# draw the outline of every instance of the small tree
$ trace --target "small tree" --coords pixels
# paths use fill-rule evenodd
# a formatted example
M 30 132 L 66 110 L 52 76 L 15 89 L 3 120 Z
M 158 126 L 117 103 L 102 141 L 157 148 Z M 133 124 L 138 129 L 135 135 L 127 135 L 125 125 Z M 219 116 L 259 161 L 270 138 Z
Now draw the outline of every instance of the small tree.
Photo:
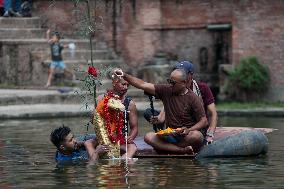
M 238 65 L 236 67 L 229 75 L 229 85 L 228 89 L 229 89 L 228 93 L 229 93 L 231 98 L 236 100 L 247 101 L 251 100 L 255 101 L 259 99 L 264 93 L 268 89 L 270 80 L 269 71 L 267 67 L 259 63 L 259 62 L 258 58 L 254 56 L 250 56 L 241 60 L 241 63 Z

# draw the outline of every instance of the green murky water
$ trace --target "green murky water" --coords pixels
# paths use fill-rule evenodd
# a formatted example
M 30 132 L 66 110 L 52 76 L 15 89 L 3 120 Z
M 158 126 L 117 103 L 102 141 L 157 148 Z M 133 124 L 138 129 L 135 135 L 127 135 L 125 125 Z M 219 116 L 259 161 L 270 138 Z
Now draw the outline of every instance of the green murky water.
M 84 134 L 86 130 L 83 126 L 86 122 L 85 118 L 56 119 L 42 120 L 9 120 L 0 122 L 0 188 L 42 188 L 122 188 L 213 188 L 284 188 L 284 148 L 283 144 L 284 130 L 283 126 L 284 118 L 261 118 L 257 117 L 241 118 L 222 117 L 219 124 L 224 126 L 261 127 L 276 128 L 278 130 L 268 135 L 269 141 L 269 153 L 263 157 L 219 159 L 210 159 L 201 161 L 185 159 L 139 159 L 135 163 L 126 165 L 123 161 L 112 161 L 100 160 L 96 165 L 91 165 L 86 162 L 57 166 L 54 161 L 54 153 L 55 149 L 49 141 L 49 135 L 51 130 L 63 123 L 71 127 L 75 135 Z M 142 119 L 140 119 L 140 135 L 151 130 L 151 127 Z M 93 132 L 91 127 L 89 133 Z

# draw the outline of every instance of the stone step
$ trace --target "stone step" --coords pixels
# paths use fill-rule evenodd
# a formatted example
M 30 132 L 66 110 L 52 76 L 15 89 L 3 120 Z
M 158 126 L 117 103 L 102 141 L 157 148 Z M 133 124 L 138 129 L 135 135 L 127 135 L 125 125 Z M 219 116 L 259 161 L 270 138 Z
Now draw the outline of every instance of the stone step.
M 44 38 L 40 39 L 36 39 L 0 39 L 0 43 L 3 50 L 3 52 L 11 52 L 10 49 L 16 48 L 13 46 L 18 46 L 18 49 L 22 49 L 22 51 L 28 55 L 29 54 L 33 56 L 26 56 L 27 58 L 23 60 L 23 61 L 27 66 L 32 59 L 32 72 L 29 72 L 29 70 L 22 71 L 18 76 L 18 81 L 17 85 L 24 86 L 32 85 L 39 86 L 44 86 L 47 80 L 48 71 L 48 67 L 50 63 L 50 48 L 48 43 Z M 77 70 L 83 68 L 87 70 L 88 65 L 90 57 L 86 55 L 91 52 L 88 47 L 89 41 L 85 39 L 63 39 L 62 43 L 66 44 L 71 43 L 75 43 L 76 47 L 76 53 L 73 58 L 69 49 L 64 49 L 63 54 L 64 61 L 66 65 L 69 70 Z M 122 61 L 115 59 L 116 57 L 112 50 L 109 50 L 105 42 L 98 41 L 94 40 L 93 42 L 94 46 L 93 51 L 94 66 L 98 68 L 106 67 L 111 65 L 113 67 L 122 64 Z M 69 73 L 66 78 L 64 75 L 59 73 L 54 78 L 52 85 L 65 86 L 74 86 L 73 79 Z M 7 78 L 4 82 L 8 83 L 10 82 Z M 4 61 L 9 61 L 9 59 L 5 57 Z
M 20 17 L 22 18 L 14 17 L 0 17 L 0 24 L 1 28 L 35 28 L 40 28 L 41 26 L 41 21 L 39 17 Z
M 39 50 L 45 50 L 48 48 L 49 50 L 49 45 L 46 40 L 45 38 L 32 38 L 28 39 L 24 38 L 16 39 L 18 38 L 1 38 L 1 35 L 0 37 L 0 43 L 10 45 L 8 44 L 15 45 L 31 45 L 36 47 L 38 51 Z M 74 43 L 76 46 L 76 48 L 77 50 L 82 49 L 90 49 L 90 45 L 89 40 L 85 39 L 61 39 L 60 41 L 64 44 Z M 92 45 L 93 43 L 93 50 L 100 49 L 98 50 L 108 49 L 106 42 L 101 41 L 93 40 Z M 1 32 L 1 28 L 0 30 Z
M 77 50 L 73 51 L 69 49 L 67 49 L 63 51 L 62 55 L 64 60 L 68 60 L 85 59 L 90 59 L 91 55 L 91 51 L 89 50 Z M 106 50 L 93 50 L 92 54 L 93 58 L 94 59 L 99 60 L 112 59 L 114 58 L 113 53 L 110 52 Z
M 22 104 L 18 105 L 0 106 L 0 120 L 7 119 L 27 119 L 40 118 L 61 117 L 75 117 L 88 116 L 88 115 L 90 111 L 85 109 L 79 104 L 28 104 L 30 105 L 25 104 Z
M 32 104 L 26 105 L 28 104 L 21 104 L 23 105 L 18 105 L 0 106 L 0 120 L 7 119 L 36 119 L 40 118 L 63 117 L 77 117 L 84 116 L 89 117 L 91 109 L 87 109 L 80 104 Z M 141 102 L 136 102 L 136 104 L 137 110 L 139 115 L 143 115 L 144 110 L 149 107 L 148 102 L 146 101 L 139 101 Z M 155 103 L 155 108 L 159 110 L 162 108 L 162 104 L 158 102 L 159 103 Z M 94 107 L 89 107 L 92 108 Z
M 80 104 L 52 104 L 46 103 L 48 104 L 26 104 L 16 105 L 0 106 L 0 120 L 9 119 L 35 119 L 44 118 L 48 119 L 58 117 L 68 117 L 66 118 L 75 117 L 79 117 L 83 116 L 90 117 L 90 113 L 91 109 L 87 109 Z M 284 108 L 268 108 L 266 109 L 250 109 L 246 110 L 240 109 L 233 110 L 229 109 L 218 109 L 217 112 L 219 116 L 243 116 L 248 117 L 248 115 L 258 116 L 275 117 L 284 117 Z M 145 109 L 149 108 L 149 103 L 146 99 L 146 101 L 135 101 L 137 109 L 139 115 L 143 116 Z M 158 110 L 162 110 L 162 103 L 159 101 L 154 101 L 154 108 Z
M 0 39 L 22 39 L 39 38 L 44 38 L 45 36 L 45 31 L 43 29 L 37 28 L 27 28 L 29 29 L 23 28 L 2 28 L 1 26 L 0 31 Z
M 106 60 L 99 59 L 95 59 L 93 60 L 94 66 L 95 67 L 99 69 L 102 68 L 110 67 L 108 66 L 114 67 L 118 67 L 118 66 L 123 63 L 119 60 L 115 59 L 104 59 Z M 91 63 L 90 60 L 79 59 L 77 60 L 64 60 L 66 67 L 72 70 L 78 70 L 79 67 L 80 71 L 82 68 L 87 68 L 89 63 Z M 47 60 L 43 62 L 43 66 L 46 67 L 51 63 L 51 60 Z
M 73 51 L 67 48 L 63 50 L 62 53 L 63 60 L 73 60 L 90 59 L 91 55 L 91 51 L 89 50 L 83 49 L 77 50 L 77 49 Z M 113 59 L 114 57 L 113 53 L 107 50 L 108 49 L 103 49 L 101 50 L 93 50 L 93 58 L 96 59 L 100 60 L 107 59 Z M 42 52 L 45 54 L 50 56 L 50 50 L 46 50 L 48 51 Z
M 7 89 L 0 89 L 0 106 L 20 105 L 37 104 L 83 104 L 83 100 L 79 94 L 85 96 L 87 92 L 81 92 L 79 88 L 57 87 L 50 87 L 48 90 L 44 89 L 23 89 L 25 90 L 19 89 L 15 89 L 11 90 Z M 148 101 L 148 97 L 144 95 L 144 91 L 134 88 L 130 88 L 127 93 L 135 102 Z M 97 95 L 104 94 L 107 88 L 105 86 L 97 90 Z M 93 103 L 92 97 L 89 97 L 89 105 Z
M 74 43 L 76 47 L 76 49 L 89 49 L 90 51 L 90 44 L 89 40 L 85 39 L 63 39 L 60 41 L 64 44 Z M 92 46 L 93 50 L 98 49 L 108 49 L 108 47 L 106 43 L 107 42 L 93 40 L 92 42 Z

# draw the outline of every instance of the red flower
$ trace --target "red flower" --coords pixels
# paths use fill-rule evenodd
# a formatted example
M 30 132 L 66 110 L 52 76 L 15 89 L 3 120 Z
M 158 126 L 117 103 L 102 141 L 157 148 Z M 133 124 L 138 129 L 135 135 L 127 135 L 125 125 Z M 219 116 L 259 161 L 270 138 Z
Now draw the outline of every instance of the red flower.
M 88 69 L 88 74 L 93 75 L 91 76 L 97 77 L 98 76 L 97 69 L 94 67 L 90 66 Z

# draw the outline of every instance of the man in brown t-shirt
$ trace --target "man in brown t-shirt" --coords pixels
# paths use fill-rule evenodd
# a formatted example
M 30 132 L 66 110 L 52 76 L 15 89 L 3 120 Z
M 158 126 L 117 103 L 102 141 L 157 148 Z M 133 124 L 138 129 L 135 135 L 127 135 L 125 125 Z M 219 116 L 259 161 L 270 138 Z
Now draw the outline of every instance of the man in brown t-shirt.
M 172 72 L 169 79 L 167 80 L 169 84 L 167 85 L 155 85 L 151 83 L 147 83 L 140 79 L 125 73 L 120 69 L 114 71 L 118 77 L 122 77 L 132 85 L 138 88 L 143 90 L 148 93 L 156 96 L 161 99 L 164 105 L 165 110 L 166 114 L 166 123 L 167 127 L 174 128 L 181 128 L 179 131 L 179 137 L 177 137 L 175 141 L 168 141 L 164 140 L 157 136 L 154 132 L 150 132 L 146 134 L 144 138 L 145 142 L 152 146 L 155 150 L 167 152 L 177 154 L 190 154 L 199 150 L 203 143 L 203 136 L 200 130 L 206 127 L 208 123 L 206 117 L 204 109 L 200 98 L 196 96 L 193 92 L 186 87 L 187 73 L 182 69 L 177 69 Z
M 202 98 L 204 109 L 209 123 L 209 127 L 205 129 L 201 130 L 205 138 L 205 142 L 208 144 L 212 143 L 214 138 L 214 133 L 216 129 L 217 125 L 218 117 L 215 105 L 215 102 L 214 97 L 211 90 L 207 84 L 201 81 L 197 81 L 193 79 L 194 69 L 194 65 L 189 61 L 181 61 L 176 64 L 173 68 L 176 69 L 181 69 L 185 70 L 188 74 L 187 83 L 187 88 L 192 90 L 196 95 Z M 154 117 L 153 115 L 150 108 L 145 111 L 144 116 L 147 121 L 149 121 L 157 127 L 164 127 L 165 117 L 165 113 L 163 108 L 159 114 L 158 115 L 158 110 Z

